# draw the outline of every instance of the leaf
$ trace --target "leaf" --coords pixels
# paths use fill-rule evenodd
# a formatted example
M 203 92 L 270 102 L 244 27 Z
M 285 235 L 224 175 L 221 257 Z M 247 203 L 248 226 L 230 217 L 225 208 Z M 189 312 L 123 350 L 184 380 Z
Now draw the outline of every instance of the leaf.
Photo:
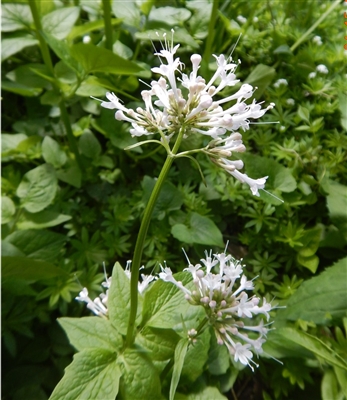
M 324 360 L 329 364 L 335 366 L 342 368 L 347 371 L 347 362 L 340 356 L 331 349 L 331 348 L 318 338 L 316 337 L 289 327 L 279 328 L 278 333 L 287 339 L 303 347 Z
M 115 54 L 111 51 L 104 48 L 93 46 L 95 45 L 79 43 L 72 46 L 70 50 L 72 55 L 83 67 L 87 73 L 94 72 L 101 72 L 110 73 L 118 75 L 129 75 L 136 74 L 142 71 L 142 68 L 133 62 L 122 58 Z
M 126 349 L 117 361 L 122 372 L 122 376 L 120 384 L 120 390 L 121 398 L 125 400 L 146 399 L 150 400 L 161 399 L 161 384 L 157 370 L 149 360 L 144 355 L 133 349 Z
M 67 156 L 65 152 L 61 149 L 60 145 L 55 140 L 48 136 L 46 136 L 43 141 L 42 144 L 42 155 L 44 159 L 47 163 L 51 164 L 56 168 L 58 168 L 64 165 L 67 160 Z
M 262 64 L 258 64 L 246 78 L 244 83 L 248 83 L 254 87 L 258 87 L 255 93 L 256 98 L 259 98 L 270 84 L 274 78 L 277 71 L 272 67 Z
M 81 187 L 82 178 L 82 174 L 80 169 L 78 165 L 75 160 L 67 160 L 69 161 L 65 164 L 65 168 L 57 171 L 57 178 L 62 181 L 67 183 L 77 188 Z
M 53 264 L 47 262 L 34 260 L 26 257 L 11 257 L 4 256 L 2 259 L 2 280 L 11 279 L 15 278 L 23 280 L 36 281 L 48 279 L 53 278 L 59 276 L 66 276 L 67 274 L 63 269 L 55 267 Z
M 7 3 L 3 3 L 1 7 L 1 32 L 10 32 L 18 30 L 25 29 L 29 28 L 33 21 L 32 15 L 30 9 L 30 8 L 27 4 Z
M 16 82 L 6 81 L 2 81 L 1 84 L 3 90 L 14 93 L 24 96 L 30 97 L 37 96 L 42 92 L 42 89 L 38 88 L 33 88 L 27 87 L 27 86 Z
M 6 78 L 12 81 L 25 86 L 29 88 L 44 88 L 48 85 L 48 81 L 41 76 L 49 75 L 48 69 L 45 65 L 41 64 L 34 64 L 28 63 L 30 64 L 23 65 L 13 70 L 6 74 Z
M 14 216 L 16 210 L 15 205 L 11 199 L 12 198 L 10 198 L 6 196 L 2 196 L 1 199 L 1 224 L 6 224 L 11 221 L 13 216 Z
M 61 251 L 67 239 L 66 236 L 51 231 L 39 230 L 24 230 L 20 231 L 16 231 L 5 238 L 5 242 L 11 243 L 23 252 L 27 257 L 48 262 L 54 262 Z
M 120 349 L 123 344 L 122 338 L 116 330 L 111 325 L 110 321 L 99 317 L 94 317 L 71 318 L 59 318 L 58 321 L 66 333 L 71 344 L 76 350 L 81 351 L 85 349 L 102 349 L 114 352 Z
M 146 30 L 142 32 L 138 31 L 135 34 L 135 38 L 146 41 L 150 40 L 151 41 L 158 41 L 162 39 L 164 33 L 166 33 L 168 38 L 171 38 L 171 32 L 168 28 L 167 30 L 163 29 L 154 29 L 150 30 Z M 185 44 L 190 46 L 194 49 L 198 49 L 199 45 L 194 39 L 188 32 L 184 27 L 175 29 L 174 39 L 175 43 Z M 157 32 L 159 33 L 159 37 L 157 36 Z
M 128 278 L 120 264 L 116 262 L 113 269 L 112 278 L 112 284 L 110 287 L 108 297 L 108 303 L 109 319 L 118 332 L 126 336 L 130 311 L 130 279 Z M 142 309 L 142 303 L 140 294 L 138 298 L 137 321 L 140 318 Z
M 229 367 L 230 363 L 230 356 L 226 346 L 222 346 L 217 343 L 216 337 L 213 333 L 211 339 L 211 344 L 209 350 L 208 364 L 208 368 L 209 372 L 213 375 L 222 375 L 226 373 Z
M 174 400 L 222 400 L 227 400 L 227 397 L 226 397 L 222 394 L 220 392 L 216 387 L 208 386 L 203 389 L 197 392 L 195 392 L 184 395 L 181 394 L 176 392 L 176 394 L 174 398 Z
M 290 298 L 285 309 L 278 312 L 278 317 L 293 321 L 300 319 L 307 321 L 311 321 L 316 324 L 331 325 L 333 320 L 344 317 L 347 307 L 346 287 L 347 277 L 347 257 L 340 260 L 335 264 L 327 269 L 318 276 L 305 281 Z
M 191 17 L 191 13 L 188 9 L 184 8 L 176 8 L 169 6 L 163 6 L 158 8 L 152 8 L 152 9 L 148 17 L 149 21 L 158 21 L 165 22 L 165 24 L 173 26 L 178 25 L 182 25 L 183 22 L 187 20 Z
M 182 242 L 189 243 L 195 243 L 222 247 L 224 246 L 222 234 L 219 229 L 211 219 L 205 216 L 203 216 L 194 212 L 190 212 L 190 217 L 188 222 L 189 226 L 182 224 L 176 224 L 172 227 L 171 231 L 173 236 L 177 239 Z
M 2 157 L 6 156 L 11 151 L 16 149 L 19 144 L 19 143 L 28 138 L 25 134 L 21 133 L 15 134 L 7 134 L 3 133 L 2 135 L 1 133 L 1 145 Z
M 175 350 L 174 363 L 173 372 L 171 380 L 170 389 L 169 399 L 172 400 L 174 399 L 175 394 L 180 378 L 185 358 L 188 348 L 189 342 L 187 338 L 182 338 L 178 343 Z
M 81 25 L 74 26 L 70 32 L 67 37 L 69 40 L 73 40 L 95 30 L 99 30 L 104 28 L 105 21 L 102 19 L 98 20 L 84 23 Z M 114 26 L 119 25 L 122 21 L 122 20 L 118 18 L 119 19 L 112 18 L 111 21 L 111 25 Z
M 54 168 L 48 164 L 44 164 L 33 169 L 26 173 L 17 189 L 16 194 L 21 200 L 21 204 L 27 211 L 35 213 L 41 211 L 53 202 L 58 187 L 57 180 Z
M 140 345 L 144 349 L 149 352 L 149 356 L 152 360 L 159 361 L 164 361 L 169 359 L 173 357 L 174 351 L 177 344 L 180 338 L 178 334 L 174 330 L 170 329 L 163 329 L 147 326 L 146 326 L 136 335 L 136 343 Z
M 64 376 L 58 384 L 51 395 L 50 400 L 68 400 L 91 399 L 114 400 L 118 394 L 119 386 L 119 382 L 121 375 L 120 369 L 116 362 L 116 354 L 113 352 L 101 348 L 99 349 L 88 349 L 76 354 L 72 363 L 66 368 Z
M 117 17 L 123 20 L 125 24 L 138 28 L 141 24 L 141 14 L 139 9 L 136 3 L 132 1 L 128 2 L 119 3 L 119 2 L 115 0 L 113 1 L 112 2 L 112 10 L 116 17 Z
M 334 224 L 339 230 L 345 239 L 347 240 L 347 217 L 346 213 L 347 207 L 347 186 L 342 185 L 336 182 L 329 180 L 329 193 L 327 197 L 327 205 L 329 212 L 330 217 Z
M 80 136 L 78 144 L 80 150 L 82 154 L 89 158 L 97 158 L 100 154 L 102 149 L 100 144 L 98 140 L 94 135 L 92 132 L 87 132 Z
M 24 48 L 38 44 L 38 41 L 35 39 L 30 35 L 25 35 L 21 34 L 16 37 L 6 38 L 1 41 L 1 60 L 2 62 L 11 56 L 24 49 Z
M 21 230 L 30 229 L 41 229 L 56 226 L 61 224 L 71 219 L 72 217 L 68 215 L 62 214 L 58 212 L 49 210 L 44 210 L 37 213 L 32 214 L 26 211 L 25 211 L 21 215 L 18 222 L 17 221 L 16 227 Z
M 333 370 L 329 369 L 324 373 L 321 385 L 322 400 L 326 400 L 337 399 L 338 397 L 338 390 L 336 377 Z
M 73 27 L 79 16 L 80 11 L 79 7 L 64 7 L 53 11 L 47 14 L 42 17 L 42 23 L 43 31 L 48 33 L 57 39 L 61 40 L 67 37 Z

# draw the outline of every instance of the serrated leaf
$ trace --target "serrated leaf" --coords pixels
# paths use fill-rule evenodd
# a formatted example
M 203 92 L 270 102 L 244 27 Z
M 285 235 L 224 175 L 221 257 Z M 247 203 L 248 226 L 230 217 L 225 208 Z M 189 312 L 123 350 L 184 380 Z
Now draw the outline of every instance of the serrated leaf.
M 57 141 L 48 136 L 46 136 L 43 141 L 42 144 L 42 155 L 43 157 L 46 162 L 51 164 L 56 168 L 62 167 L 65 163 L 67 160 L 67 156 L 66 154 L 61 148 Z
M 114 400 L 118 394 L 119 386 L 119 382 L 121 375 L 120 369 L 116 362 L 116 353 L 103 349 L 88 349 L 76 354 L 72 363 L 66 368 L 64 376 L 58 384 L 51 395 L 50 400 L 70 400 L 91 399 Z
M 194 212 L 190 212 L 190 217 L 188 222 L 189 226 L 182 224 L 177 224 L 172 227 L 171 231 L 174 237 L 182 242 L 189 243 L 195 243 L 222 247 L 224 246 L 222 234 L 219 229 L 211 219 L 205 216 L 203 216 Z
M 188 349 L 189 341 L 187 338 L 182 338 L 178 343 L 175 350 L 174 363 L 173 372 L 171 380 L 170 389 L 169 399 L 172 400 L 174 399 L 175 393 L 180 379 L 181 373 L 185 359 L 186 354 Z
M 39 212 L 51 204 L 54 198 L 58 187 L 57 184 L 57 180 L 54 168 L 48 164 L 44 164 L 29 171 L 24 175 L 20 184 L 17 189 L 16 194 L 21 200 L 21 205 L 28 211 L 34 213 Z
M 120 390 L 121 398 L 125 400 L 144 399 L 161 399 L 161 384 L 158 372 L 150 360 L 145 357 L 144 355 L 133 349 L 126 349 L 123 354 L 119 357 L 118 362 L 122 372 L 122 376 L 120 384 Z
M 79 7 L 64 7 L 53 11 L 47 14 L 42 17 L 42 23 L 43 31 L 48 33 L 57 39 L 63 39 L 67 37 L 74 25 L 79 16 L 80 11 Z
M 334 319 L 342 318 L 345 314 L 347 307 L 346 285 L 347 279 L 347 257 L 340 260 L 335 264 L 327 269 L 318 276 L 305 281 L 292 296 L 289 300 L 285 309 L 278 311 L 278 317 L 294 321 L 300 318 L 307 321 L 311 321 L 317 324 L 330 325 Z M 304 303 L 305 307 L 302 306 Z
M 123 335 L 126 336 L 130 311 L 130 279 L 128 278 L 120 264 L 116 262 L 113 269 L 112 278 L 112 283 L 109 290 L 108 299 L 109 318 L 114 327 Z M 140 318 L 142 309 L 142 298 L 139 294 L 138 298 L 137 321 Z
M 14 216 L 16 210 L 15 205 L 11 199 L 12 198 L 10 198 L 6 196 L 2 196 L 1 199 L 1 224 L 6 224 L 11 221 L 13 216 Z
M 288 340 L 293 342 L 303 347 L 324 360 L 330 365 L 340 367 L 347 371 L 347 361 L 345 360 L 331 349 L 328 345 L 326 345 L 323 341 L 316 337 L 289 327 L 287 327 L 278 329 L 278 333 L 284 337 Z
M 122 338 L 112 325 L 109 320 L 98 317 L 90 316 L 92 317 L 72 318 L 59 318 L 58 321 L 66 333 L 72 346 L 79 351 L 86 349 L 103 349 L 114 352 L 120 349 L 123 344 Z

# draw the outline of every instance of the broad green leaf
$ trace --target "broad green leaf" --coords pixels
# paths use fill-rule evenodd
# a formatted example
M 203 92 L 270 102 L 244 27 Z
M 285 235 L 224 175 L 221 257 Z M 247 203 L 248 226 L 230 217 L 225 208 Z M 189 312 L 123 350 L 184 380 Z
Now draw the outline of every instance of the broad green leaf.
M 109 50 L 89 44 L 78 43 L 71 47 L 71 54 L 83 67 L 87 73 L 94 72 L 101 72 L 110 73 L 118 75 L 130 75 L 139 73 L 142 69 L 138 65 L 131 61 L 121 58 Z
M 189 219 L 188 224 L 190 225 L 178 224 L 174 225 L 171 230 L 173 236 L 181 242 L 203 244 L 207 245 L 223 247 L 224 246 L 222 234 L 219 229 L 211 219 L 205 216 L 192 212 Z
M 147 400 L 161 399 L 161 384 L 157 370 L 153 365 L 150 360 L 145 357 L 145 355 L 133 349 L 126 349 L 122 355 L 118 358 L 117 362 L 120 366 L 122 374 L 120 385 L 120 392 L 122 400 L 149 399 Z
M 23 252 L 27 257 L 48 262 L 54 262 L 57 258 L 61 251 L 67 238 L 63 235 L 54 232 L 42 230 L 23 230 L 21 231 L 16 231 L 5 238 L 5 241 L 15 246 Z
M 166 33 L 167 38 L 171 38 L 171 33 L 170 29 L 164 30 L 166 29 L 152 29 L 141 32 L 137 31 L 134 36 L 138 39 L 146 41 L 150 40 L 151 41 L 157 41 L 162 40 L 163 36 L 162 35 Z M 175 43 L 186 44 L 190 46 L 194 49 L 198 49 L 199 45 L 194 39 L 188 32 L 185 28 L 175 28 L 174 41 Z M 157 36 L 157 32 L 159 33 L 159 37 Z
M 191 13 L 188 9 L 184 8 L 179 8 L 168 6 L 162 6 L 164 7 L 152 8 L 148 18 L 151 21 L 160 21 L 164 22 L 169 25 L 173 26 L 178 25 L 182 25 L 182 23 L 190 18 Z
M 113 269 L 112 278 L 112 284 L 110 287 L 108 297 L 108 301 L 109 319 L 118 332 L 126 336 L 130 311 L 130 279 L 128 278 L 120 264 L 116 262 Z M 139 294 L 138 300 L 137 321 L 141 315 L 142 307 L 142 299 Z
M 95 30 L 99 30 L 104 28 L 105 21 L 102 19 L 98 20 L 84 23 L 81 25 L 74 26 L 68 35 L 67 39 L 72 40 L 81 37 Z M 122 20 L 113 18 L 111 20 L 111 26 L 115 26 L 120 24 Z
M 305 281 L 291 297 L 288 302 L 286 308 L 278 311 L 278 317 L 287 319 L 293 321 L 300 319 L 313 322 L 317 324 L 331 325 L 333 320 L 341 318 L 345 315 L 347 307 L 346 285 L 347 279 L 347 257 L 340 260 L 335 264 L 327 269 L 318 276 Z
M 42 92 L 42 88 L 35 88 L 33 87 L 31 88 L 25 85 L 16 82 L 6 81 L 2 81 L 1 84 L 3 90 L 21 95 L 21 96 L 32 97 L 37 96 Z
M 173 357 L 174 351 L 177 344 L 180 338 L 178 334 L 174 330 L 170 329 L 163 329 L 147 326 L 146 326 L 136 335 L 136 343 L 140 345 L 144 349 L 149 352 L 149 356 L 152 360 L 163 361 L 167 360 Z
M 2 280 L 11 279 L 19 279 L 23 280 L 34 281 L 43 280 L 60 276 L 65 276 L 68 274 L 63 269 L 56 267 L 52 264 L 47 262 L 34 260 L 27 257 L 11 257 L 3 256 L 2 259 Z
M 141 14 L 139 9 L 135 1 L 124 2 L 120 3 L 120 2 L 116 0 L 112 0 L 112 10 L 116 17 L 117 17 L 123 20 L 125 24 L 138 28 L 141 24 Z
M 44 88 L 48 85 L 48 81 L 41 76 L 49 75 L 48 69 L 45 65 L 41 64 L 30 64 L 30 63 L 21 66 L 13 70 L 6 74 L 6 77 L 11 81 L 25 86 L 29 88 Z M 42 75 L 38 75 L 39 72 Z
M 24 211 L 21 215 L 18 222 L 17 221 L 16 227 L 21 230 L 30 229 L 41 229 L 56 226 L 61 224 L 71 219 L 72 217 L 68 215 L 62 214 L 58 212 L 50 210 L 44 210 L 34 214 Z
M 12 244 L 2 240 L 1 243 L 1 254 L 2 256 L 15 257 L 25 257 L 25 255 L 22 251 Z
M 2 196 L 1 199 L 1 224 L 6 224 L 11 221 L 13 216 L 14 216 L 16 210 L 15 205 L 11 199 L 12 198 L 10 198 L 6 196 Z
M 101 82 L 94 76 L 90 76 L 85 80 L 83 81 L 75 93 L 79 96 L 86 97 L 90 97 L 90 96 L 103 98 L 105 95 L 109 90 L 108 90 L 98 83 Z
M 174 363 L 173 372 L 170 386 L 170 390 L 169 399 L 172 400 L 174 399 L 175 393 L 180 379 L 181 373 L 185 359 L 186 354 L 188 349 L 189 341 L 187 338 L 182 338 L 178 343 L 175 350 Z
M 11 151 L 16 149 L 19 143 L 28 138 L 25 134 L 21 133 L 15 134 L 7 134 L 3 133 L 2 135 L 1 133 L 1 145 L 2 157 L 6 156 Z
M 30 35 L 26 35 L 20 34 L 22 35 L 16 37 L 6 38 L 1 41 L 1 61 L 3 61 L 13 55 L 27 47 L 32 46 L 38 44 L 38 41 L 35 39 Z
M 293 342 L 303 347 L 311 352 L 331 365 L 339 367 L 347 371 L 347 361 L 345 360 L 331 349 L 328 345 L 326 345 L 323 341 L 316 337 L 289 327 L 279 328 L 278 333 L 284 337 L 288 340 Z
M 297 259 L 298 263 L 308 269 L 314 274 L 316 271 L 319 265 L 319 260 L 318 256 L 314 255 L 309 256 L 305 256 L 303 255 L 299 252 L 297 255 Z
M 190 393 L 185 395 L 176 392 L 174 399 L 175 400 L 227 400 L 227 397 L 226 397 L 222 394 L 220 392 L 216 387 L 208 386 L 203 389 L 197 392 Z
M 169 181 L 165 181 L 162 187 L 158 198 L 154 208 L 153 215 L 154 218 L 158 218 L 160 220 L 164 218 L 167 212 L 174 210 L 179 210 L 183 204 L 184 198 L 183 194 Z M 143 194 L 143 199 L 144 203 L 147 203 L 149 199 L 155 185 L 156 181 L 152 178 L 145 176 L 142 182 Z
M 183 292 L 179 290 L 176 286 L 168 282 L 158 280 L 146 291 L 144 296 L 142 325 L 145 325 L 165 329 L 170 329 L 181 323 L 181 316 L 186 316 L 188 309 L 192 307 L 185 299 Z M 189 279 L 189 274 L 181 273 L 175 274 L 175 278 L 185 284 Z
M 266 66 L 268 65 L 258 64 L 246 78 L 244 83 L 248 83 L 254 87 L 257 87 L 257 90 L 255 92 L 255 97 L 258 98 L 262 95 L 265 90 L 270 84 L 275 76 L 276 70 L 272 67 Z
M 76 161 L 72 160 L 67 160 L 69 161 L 65 164 L 65 168 L 57 171 L 57 178 L 62 181 L 67 183 L 77 188 L 81 187 L 82 178 L 82 174 L 80 169 Z
M 120 369 L 116 362 L 116 354 L 115 352 L 99 348 L 100 349 L 88 349 L 76 354 L 72 363 L 65 369 L 65 373 L 62 379 L 58 384 L 51 395 L 50 400 L 74 400 L 91 399 L 113 400 L 116 398 L 119 388 L 119 382 L 121 375 Z
M 321 387 L 322 400 L 328 400 L 337 399 L 338 397 L 338 390 L 336 377 L 333 370 L 331 369 L 330 369 L 325 371 L 324 375 L 322 380 Z
M 3 3 L 1 7 L 1 30 L 4 32 L 10 32 L 18 30 L 25 29 L 29 28 L 33 21 L 33 20 L 29 5 L 25 4 L 18 4 L 13 2 L 11 3 Z
M 67 156 L 66 154 L 61 148 L 57 141 L 48 136 L 46 136 L 43 141 L 42 144 L 42 155 L 44 159 L 47 163 L 51 164 L 56 168 L 58 168 L 64 165 L 67 160 Z
M 41 211 L 53 202 L 58 187 L 57 184 L 57 180 L 54 168 L 48 164 L 44 164 L 27 172 L 22 179 L 22 180 L 16 191 L 17 196 L 21 199 L 22 206 L 28 211 L 34 213 Z
M 193 383 L 203 373 L 205 365 L 208 359 L 208 355 L 210 338 L 210 332 L 207 328 L 202 334 L 197 337 L 197 342 L 190 345 L 186 354 L 184 364 L 181 372 L 182 380 Z
M 53 11 L 48 14 L 44 15 L 42 19 L 42 23 L 43 31 L 48 33 L 57 39 L 63 39 L 67 37 L 74 25 L 76 21 L 79 16 L 80 11 L 79 7 L 64 7 Z
M 187 8 L 193 11 L 193 16 L 189 20 L 190 31 L 196 39 L 204 39 L 208 34 L 208 29 L 207 29 L 211 14 L 212 8 L 212 4 L 207 0 L 191 0 L 186 5 Z
M 230 356 L 226 346 L 222 345 L 222 346 L 218 344 L 216 338 L 215 334 L 211 334 L 211 344 L 209 350 L 208 364 L 208 368 L 209 372 L 213 375 L 222 375 L 226 373 L 229 367 L 230 363 Z
M 58 321 L 66 333 L 71 344 L 77 351 L 81 351 L 85 349 L 103 349 L 114 352 L 120 349 L 123 343 L 122 339 L 118 332 L 115 330 L 110 321 L 96 316 L 91 317 L 73 318 L 59 318 Z
M 300 118 L 309 124 L 310 124 L 310 113 L 308 109 L 300 105 L 299 104 L 298 110 L 298 114 Z
M 329 181 L 329 193 L 327 197 L 327 205 L 329 212 L 330 217 L 334 224 L 339 230 L 345 239 L 347 240 L 347 216 L 346 212 L 347 208 L 347 186 L 345 186 L 333 181 Z
M 101 146 L 98 140 L 92 132 L 87 132 L 80 136 L 78 144 L 79 148 L 82 154 L 89 158 L 93 159 L 98 157 L 101 153 Z

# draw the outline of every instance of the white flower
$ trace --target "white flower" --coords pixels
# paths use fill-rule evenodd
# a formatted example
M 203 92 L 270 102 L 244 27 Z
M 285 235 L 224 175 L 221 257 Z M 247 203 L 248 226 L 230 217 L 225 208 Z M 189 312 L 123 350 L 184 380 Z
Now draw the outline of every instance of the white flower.
M 319 64 L 316 68 L 317 71 L 323 74 L 328 74 L 329 70 L 328 69 L 325 65 L 321 64 Z
M 281 79 L 283 78 L 279 79 L 275 82 L 273 86 L 276 88 L 278 88 L 282 85 L 284 86 L 288 86 L 288 81 L 285 79 Z
M 322 41 L 320 36 L 314 36 L 312 40 L 313 42 L 319 46 L 323 45 L 322 44 Z
M 211 79 L 206 83 L 205 79 L 198 75 L 202 58 L 198 53 L 191 56 L 192 72 L 188 75 L 183 72 L 184 64 L 175 56 L 180 44 L 173 46 L 173 39 L 169 42 L 164 34 L 164 49 L 155 53 L 161 61 L 161 66 L 152 68 L 152 72 L 160 75 L 160 79 L 151 81 L 149 89 L 141 92 L 144 103 L 144 108 L 138 107 L 136 111 L 125 107 L 114 93 L 106 93 L 107 101 L 102 101 L 101 106 L 110 109 L 116 109 L 115 119 L 131 123 L 132 127 L 130 131 L 132 136 L 138 136 L 160 134 L 162 142 L 166 142 L 166 146 L 168 150 L 170 138 L 178 134 L 179 130 L 184 126 L 184 139 L 193 134 L 201 134 L 212 139 L 207 148 L 199 150 L 204 152 L 215 162 L 227 170 L 231 168 L 220 157 L 230 157 L 233 153 L 245 151 L 245 147 L 242 143 L 242 137 L 238 130 L 247 131 L 253 120 L 260 118 L 269 110 L 274 107 L 273 103 L 264 108 L 254 100 L 249 105 L 245 102 L 254 95 L 254 88 L 248 84 L 243 84 L 236 93 L 228 96 L 219 95 L 225 87 L 235 86 L 239 81 L 236 77 L 235 73 L 240 61 L 234 63 L 231 58 L 223 55 L 215 56 L 217 68 Z M 234 173 L 235 178 L 250 184 L 250 178 L 240 173 Z M 258 190 L 265 186 L 261 183 L 257 184 L 252 183 L 250 186 L 254 194 L 258 195 Z M 241 168 L 239 161 L 235 168 Z M 176 80 L 177 72 L 180 76 Z
M 252 361 L 253 354 L 262 354 L 262 346 L 269 330 L 262 320 L 255 326 L 251 319 L 260 314 L 264 314 L 267 320 L 272 307 L 264 298 L 260 306 L 261 299 L 255 296 L 249 296 L 246 292 L 254 289 L 253 281 L 247 279 L 243 272 L 243 267 L 240 261 L 225 253 L 216 253 L 212 259 L 212 252 L 205 251 L 206 259 L 200 260 L 206 269 L 205 273 L 201 264 L 192 265 L 187 257 L 189 265 L 184 271 L 188 271 L 192 276 L 196 290 L 189 290 L 183 286 L 181 282 L 177 282 L 172 273 L 171 269 L 161 267 L 162 271 L 159 275 L 160 279 L 174 284 L 184 293 L 187 301 L 193 305 L 203 306 L 210 324 L 214 330 L 218 344 L 227 346 L 230 356 L 235 362 L 239 361 L 253 370 L 252 364 L 257 365 Z M 211 273 L 212 269 L 216 269 L 218 273 Z
M 308 77 L 310 78 L 308 79 L 314 79 L 316 76 L 316 72 L 313 72 L 309 73 Z
M 91 42 L 91 37 L 88 35 L 84 35 L 82 40 L 84 44 L 87 44 Z
M 286 101 L 287 104 L 291 106 L 295 105 L 295 100 L 291 98 L 288 98 Z
M 239 15 L 236 19 L 242 24 L 246 23 L 247 21 L 247 19 L 241 15 Z

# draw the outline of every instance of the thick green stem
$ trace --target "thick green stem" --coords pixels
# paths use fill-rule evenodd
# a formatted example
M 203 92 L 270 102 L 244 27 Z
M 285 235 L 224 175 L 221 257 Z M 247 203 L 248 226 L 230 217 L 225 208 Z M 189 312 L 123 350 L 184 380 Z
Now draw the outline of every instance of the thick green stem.
M 131 306 L 126 339 L 126 343 L 128 347 L 132 345 L 134 341 L 135 320 L 136 318 L 138 303 L 138 288 L 139 272 L 145 240 L 155 204 L 161 190 L 163 184 L 172 164 L 174 157 L 177 153 L 184 134 L 184 128 L 182 127 L 179 133 L 171 153 L 167 157 L 155 185 L 145 210 L 136 242 L 132 264 L 130 285 L 131 299 Z
M 112 51 L 113 47 L 113 35 L 112 31 L 111 14 L 111 9 L 110 0 L 102 0 L 103 6 L 103 13 L 104 23 L 106 42 L 106 47 L 107 49 Z
M 42 34 L 42 26 L 39 13 L 37 7 L 36 0 L 29 0 L 29 4 L 32 14 L 36 30 L 38 40 L 39 40 L 41 52 L 43 60 L 51 75 L 54 79 L 54 69 L 49 49 L 47 44 Z M 76 160 L 81 170 L 83 170 L 83 165 L 78 149 L 76 140 L 74 136 L 64 101 L 62 99 L 59 104 L 61 115 L 65 128 L 71 151 L 74 153 Z M 60 91 L 59 86 L 55 81 L 53 84 L 53 88 L 56 94 L 59 96 L 61 95 Z
M 210 54 L 211 56 L 212 45 L 215 35 L 215 25 L 217 17 L 219 0 L 213 0 L 213 5 L 210 19 L 208 27 L 208 32 L 203 58 L 205 63 L 208 65 Z

